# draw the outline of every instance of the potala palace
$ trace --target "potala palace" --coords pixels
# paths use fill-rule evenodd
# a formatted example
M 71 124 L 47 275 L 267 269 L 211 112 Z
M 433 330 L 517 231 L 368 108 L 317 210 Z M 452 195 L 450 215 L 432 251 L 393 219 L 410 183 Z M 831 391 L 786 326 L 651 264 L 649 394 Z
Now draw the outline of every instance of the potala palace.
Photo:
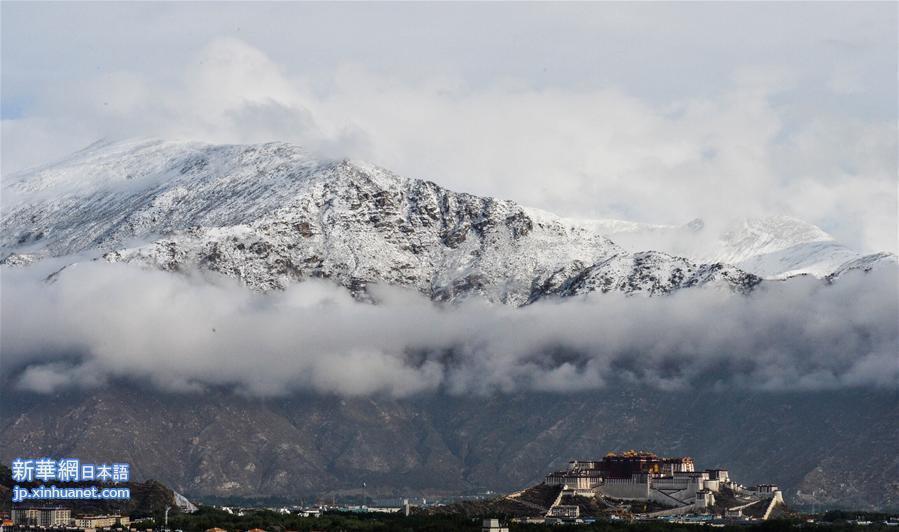
M 548 515 L 566 514 L 566 510 L 561 503 L 566 499 L 581 497 L 599 498 L 625 502 L 649 501 L 659 510 L 654 513 L 669 515 L 692 513 L 728 513 L 735 517 L 751 507 L 753 513 L 763 519 L 767 518 L 776 506 L 783 503 L 782 493 L 777 486 L 768 484 L 746 487 L 733 481 L 726 469 L 710 469 L 696 471 L 693 459 L 689 457 L 661 457 L 646 451 L 629 451 L 621 453 L 610 453 L 598 460 L 571 460 L 566 470 L 549 473 L 543 483 L 548 486 L 561 486 L 561 492 Z

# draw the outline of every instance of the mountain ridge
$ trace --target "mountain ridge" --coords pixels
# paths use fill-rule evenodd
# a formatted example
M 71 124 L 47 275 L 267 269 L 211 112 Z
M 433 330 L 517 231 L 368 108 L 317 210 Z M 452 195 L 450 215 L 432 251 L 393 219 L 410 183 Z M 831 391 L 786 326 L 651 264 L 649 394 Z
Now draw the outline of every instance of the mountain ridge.
M 701 467 L 729 466 L 731 473 L 749 483 L 774 482 L 782 488 L 788 505 L 867 509 L 899 508 L 899 485 L 894 481 L 899 465 L 889 450 L 897 440 L 895 392 L 852 390 L 806 393 L 736 393 L 703 389 L 678 392 L 629 387 L 567 394 L 500 394 L 489 398 L 441 395 L 404 399 L 301 396 L 261 400 L 220 391 L 201 394 L 158 394 L 125 385 L 92 391 L 72 391 L 45 396 L 19 392 L 6 395 L 7 405 L 0 414 L 0 459 L 7 461 L 21 455 L 59 455 L 131 463 L 135 479 L 156 478 L 189 497 L 305 497 L 330 493 L 358 493 L 359 481 L 367 481 L 370 495 L 391 496 L 470 493 L 476 490 L 513 491 L 540 480 L 548 470 L 616 448 L 654 448 L 666 453 L 702 456 Z
M 425 489 L 455 493 L 484 487 L 506 490 L 527 485 L 553 464 L 618 448 L 645 446 L 668 452 L 708 456 L 710 466 L 729 463 L 748 481 L 776 481 L 799 503 L 897 507 L 897 462 L 890 452 L 897 440 L 895 390 L 847 388 L 794 393 L 735 388 L 725 383 L 699 380 L 695 389 L 664 391 L 630 379 L 623 370 L 622 381 L 584 393 L 499 393 L 484 397 L 435 392 L 402 399 L 377 394 L 348 398 L 326 394 L 297 394 L 264 400 L 217 388 L 193 395 L 144 390 L 134 381 L 36 395 L 16 386 L 14 373 L 6 376 L 0 422 L 0 451 L 20 455 L 68 455 L 133 463 L 138 476 L 158 478 L 187 494 L 216 496 L 299 495 L 354 489 L 362 478 L 390 495 Z M 63 161 L 4 180 L 4 211 L 0 217 L 0 255 L 5 269 L 56 258 L 61 266 L 88 259 L 132 263 L 176 273 L 201 269 L 228 275 L 261 292 L 277 290 L 306 279 L 328 278 L 365 300 L 369 283 L 386 283 L 413 289 L 443 303 L 477 297 L 512 306 L 605 292 L 662 297 L 699 286 L 752 296 L 762 283 L 782 283 L 722 262 L 699 262 L 659 249 L 635 249 L 633 241 L 608 237 L 645 231 L 709 237 L 701 220 L 682 226 L 647 226 L 625 221 L 573 221 L 508 201 L 449 191 L 431 182 L 404 178 L 366 163 L 315 159 L 299 147 L 281 143 L 247 146 L 137 141 L 96 145 Z M 836 249 L 815 230 L 799 230 L 800 237 L 771 241 L 771 231 L 751 227 L 744 248 L 766 256 L 801 247 L 776 258 L 798 272 Z M 839 291 L 841 276 L 897 263 L 893 254 L 857 255 L 817 281 L 796 279 Z M 697 328 L 721 326 L 714 315 Z M 753 327 L 736 326 L 751 337 Z M 643 361 L 628 359 L 638 371 Z M 745 241 L 738 230 L 732 242 Z
M 438 301 L 455 301 L 474 296 L 518 306 L 549 295 L 565 297 L 597 290 L 657 295 L 695 286 L 721 286 L 746 294 L 765 278 L 722 260 L 696 261 L 661 250 L 623 248 L 603 233 L 663 232 L 682 229 L 609 220 L 575 221 L 503 200 L 450 191 L 428 181 L 406 178 L 362 161 L 317 159 L 300 147 L 284 143 L 223 146 L 155 140 L 104 143 L 77 153 L 59 163 L 18 174 L 4 182 L 4 192 L 14 196 L 0 219 L 0 252 L 6 265 L 24 265 L 48 256 L 63 256 L 98 249 L 107 262 L 134 262 L 172 271 L 207 269 L 240 279 L 251 288 L 262 291 L 278 289 L 308 278 L 330 278 L 364 299 L 366 286 L 373 282 L 410 287 Z M 818 272 L 823 277 L 862 258 L 847 251 L 832 271 Z M 750 238 L 752 250 L 769 252 L 783 247 L 783 242 L 761 243 Z M 793 231 L 823 239 L 821 229 L 795 222 Z M 895 256 L 879 255 L 865 262 L 895 261 Z M 703 231 L 701 222 L 683 227 L 691 233 Z M 728 257 L 747 261 L 746 257 L 732 250 Z

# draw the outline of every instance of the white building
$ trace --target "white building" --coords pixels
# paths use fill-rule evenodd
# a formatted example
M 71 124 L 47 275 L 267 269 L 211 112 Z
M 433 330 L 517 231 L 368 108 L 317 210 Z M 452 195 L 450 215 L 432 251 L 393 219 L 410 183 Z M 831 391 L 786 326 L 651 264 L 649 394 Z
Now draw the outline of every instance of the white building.
M 12 520 L 15 525 L 34 526 L 49 528 L 67 527 L 71 525 L 71 510 L 67 508 L 56 507 L 46 508 L 18 508 L 14 507 L 12 510 Z
M 121 516 L 116 514 L 113 515 L 79 516 L 74 519 L 74 526 L 83 529 L 91 529 L 108 528 L 116 526 L 129 527 L 130 521 L 129 516 Z
M 723 486 L 741 493 L 763 499 L 775 498 L 775 502 L 782 501 L 782 495 L 777 486 L 768 484 L 746 489 L 732 482 L 727 469 L 712 469 L 696 472 L 693 459 L 689 457 L 659 457 L 653 453 L 642 451 L 629 451 L 622 453 L 610 453 L 600 460 L 571 460 L 567 470 L 553 472 L 545 477 L 545 485 L 562 486 L 563 490 L 574 491 L 580 490 L 623 501 L 652 501 L 663 505 L 677 508 L 692 505 L 698 508 L 706 508 L 715 505 L 715 494 L 720 494 Z
M 579 517 L 580 509 L 578 505 L 555 505 L 549 511 L 546 517 L 550 517 L 566 519 L 575 519 Z
M 486 519 L 482 521 L 482 532 L 509 532 L 508 528 L 500 525 L 499 519 Z
M 730 482 L 730 479 L 728 470 L 722 469 L 711 469 L 707 470 L 710 479 L 717 480 L 723 483 Z

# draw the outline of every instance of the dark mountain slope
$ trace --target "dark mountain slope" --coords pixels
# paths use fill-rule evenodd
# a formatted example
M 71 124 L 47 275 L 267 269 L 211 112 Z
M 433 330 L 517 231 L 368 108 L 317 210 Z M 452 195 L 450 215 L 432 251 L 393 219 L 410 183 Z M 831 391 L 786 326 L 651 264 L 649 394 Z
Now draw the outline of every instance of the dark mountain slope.
M 62 455 L 99 460 L 130 461 L 138 478 L 157 478 L 181 492 L 195 496 L 309 495 L 356 488 L 366 480 L 370 494 L 453 493 L 486 488 L 507 492 L 532 484 L 571 459 L 598 456 L 609 450 L 637 448 L 694 456 L 701 467 L 728 467 L 742 483 L 772 482 L 782 486 L 791 505 L 811 504 L 879 508 L 899 506 L 899 463 L 895 451 L 899 446 L 899 403 L 895 392 L 846 391 L 793 394 L 717 392 L 664 392 L 642 389 L 618 389 L 571 395 L 534 394 L 460 398 L 438 395 L 404 399 L 341 399 L 310 396 L 267 400 L 247 399 L 224 392 L 195 395 L 149 394 L 123 387 L 84 394 L 66 394 L 49 397 L 5 393 L 0 442 L 5 463 L 17 456 Z

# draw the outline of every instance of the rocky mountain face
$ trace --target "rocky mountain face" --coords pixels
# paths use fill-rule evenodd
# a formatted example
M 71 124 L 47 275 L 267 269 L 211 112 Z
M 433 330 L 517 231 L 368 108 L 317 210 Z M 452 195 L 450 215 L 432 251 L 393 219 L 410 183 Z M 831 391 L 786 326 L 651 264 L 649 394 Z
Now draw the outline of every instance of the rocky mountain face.
M 643 224 L 616 220 L 588 220 L 575 222 L 609 238 L 629 251 L 634 252 L 650 249 L 688 258 L 693 262 L 730 264 L 765 279 L 784 279 L 799 275 L 810 275 L 823 278 L 841 269 L 848 269 L 861 262 L 874 266 L 896 263 L 896 256 L 888 253 L 863 254 L 843 245 L 817 226 L 789 216 L 765 216 L 756 218 L 734 220 L 719 229 L 708 228 L 700 218 L 680 226 Z
M 0 246 L 3 268 L 17 267 L 52 258 L 65 265 L 87 260 L 136 263 L 173 272 L 204 270 L 237 278 L 254 290 L 266 292 L 314 277 L 333 280 L 365 300 L 372 282 L 409 287 L 437 301 L 451 303 L 477 296 L 498 304 L 524 305 L 549 297 L 573 297 L 597 291 L 660 296 L 700 286 L 722 288 L 741 298 L 763 282 L 805 272 L 835 283 L 845 271 L 873 269 L 897 262 L 892 254 L 862 255 L 845 249 L 817 228 L 788 219 L 749 221 L 705 247 L 681 244 L 706 230 L 700 221 L 676 228 L 610 220 L 574 221 L 504 201 L 449 191 L 427 181 L 407 179 L 361 162 L 320 160 L 292 145 L 220 146 L 152 140 L 92 146 L 59 163 L 4 178 Z M 598 456 L 609 450 L 642 447 L 666 454 L 693 454 L 703 467 L 727 466 L 745 482 L 773 481 L 785 487 L 793 502 L 862 507 L 899 506 L 899 463 L 895 455 L 899 399 L 894 392 L 828 391 L 796 394 L 717 391 L 669 392 L 624 385 L 590 393 L 458 397 L 442 393 L 402 399 L 304 396 L 259 401 L 224 391 L 182 395 L 142 389 L 140 383 L 127 382 L 97 390 L 44 396 L 18 391 L 9 379 L 1 384 L 0 457 L 7 462 L 16 455 L 52 455 L 131 462 L 139 479 L 155 478 L 188 495 L 238 497 L 286 494 L 296 496 L 355 489 L 365 479 L 372 493 L 456 492 L 479 489 L 510 490 L 526 486 L 571 459 Z M 674 242 L 668 247 L 645 247 L 659 241 Z
M 0 459 L 8 463 L 14 454 L 56 455 L 131 462 L 138 479 L 156 478 L 190 497 L 312 496 L 333 493 L 357 493 L 362 480 L 368 483 L 368 494 L 381 496 L 470 492 L 480 490 L 513 491 L 540 481 L 545 473 L 564 466 L 569 459 L 598 457 L 608 451 L 641 448 L 666 454 L 694 456 L 699 467 L 726 467 L 744 483 L 774 482 L 782 487 L 790 506 L 810 505 L 855 508 L 899 508 L 899 463 L 895 455 L 899 398 L 895 392 L 844 391 L 789 393 L 739 393 L 705 390 L 670 392 L 623 386 L 595 392 L 568 394 L 511 394 L 480 397 L 429 395 L 405 399 L 374 397 L 347 399 L 313 395 L 261 400 L 237 396 L 226 391 L 197 394 L 161 394 L 123 383 L 105 390 L 44 396 L 6 393 L 0 419 Z
M 457 301 L 474 295 L 517 306 L 548 296 L 573 296 L 597 290 L 658 295 L 689 287 L 710 284 L 748 293 L 762 278 L 720 260 L 698 261 L 652 249 L 626 250 L 605 236 L 668 231 L 665 227 L 620 222 L 568 220 L 510 202 L 449 191 L 431 182 L 404 178 L 362 162 L 317 160 L 298 147 L 279 143 L 249 146 L 217 146 L 149 140 L 94 146 L 61 162 L 4 180 L 4 210 L 0 223 L 0 249 L 7 266 L 26 264 L 43 258 L 101 253 L 108 262 L 137 262 L 172 271 L 203 269 L 238 278 L 255 290 L 267 291 L 310 278 L 331 278 L 364 299 L 367 284 L 380 282 L 414 289 L 438 301 Z M 801 246 L 825 234 L 819 230 L 782 223 L 773 225 L 756 223 L 749 236 L 732 235 L 717 257 L 752 265 L 794 240 Z M 702 230 L 701 223 L 693 223 L 687 230 Z M 888 255 L 876 260 L 896 260 Z

